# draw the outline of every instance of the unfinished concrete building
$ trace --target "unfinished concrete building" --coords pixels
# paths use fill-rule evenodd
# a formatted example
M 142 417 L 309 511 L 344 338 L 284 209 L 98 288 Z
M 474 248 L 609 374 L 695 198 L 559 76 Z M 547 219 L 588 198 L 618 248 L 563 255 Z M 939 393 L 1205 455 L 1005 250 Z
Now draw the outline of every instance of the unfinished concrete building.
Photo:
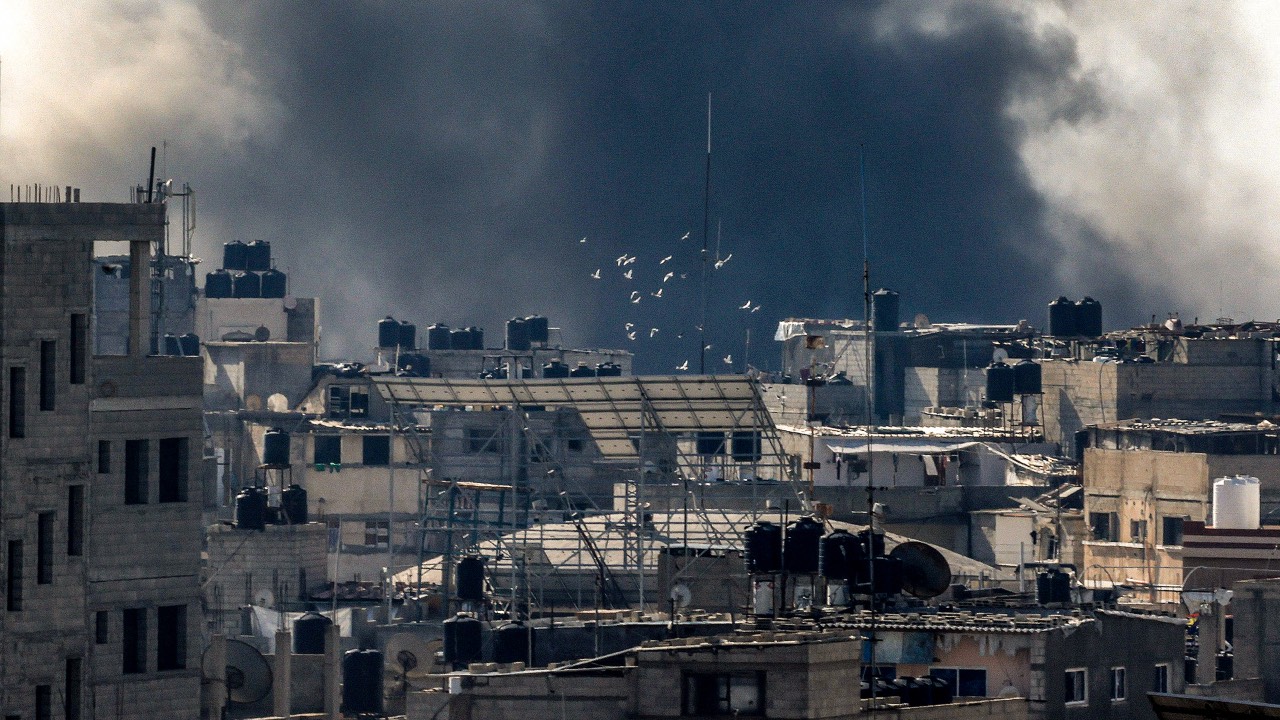
M 152 718 L 160 706 L 170 718 L 198 718 L 200 681 L 199 505 L 190 501 L 192 469 L 198 466 L 201 441 L 199 358 L 150 356 L 150 258 L 165 236 L 165 204 L 0 203 L 1 306 L 5 430 L 0 436 L 0 518 L 5 606 L 0 616 L 0 674 L 5 678 L 0 716 L 42 718 Z M 127 242 L 130 260 L 128 342 L 121 355 L 93 355 L 93 285 L 95 242 Z

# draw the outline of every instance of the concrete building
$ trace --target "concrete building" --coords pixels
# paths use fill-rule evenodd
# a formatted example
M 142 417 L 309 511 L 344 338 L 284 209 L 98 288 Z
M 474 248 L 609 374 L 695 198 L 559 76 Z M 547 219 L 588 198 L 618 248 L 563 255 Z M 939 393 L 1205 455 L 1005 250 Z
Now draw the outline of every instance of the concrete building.
M 1085 430 L 1083 477 L 1085 518 L 1092 536 L 1084 542 L 1083 581 L 1092 586 L 1128 585 L 1139 589 L 1139 595 L 1152 603 L 1178 603 L 1184 581 L 1183 542 L 1187 521 L 1207 523 L 1212 515 L 1212 486 L 1214 479 L 1242 474 L 1260 478 L 1261 512 L 1280 507 L 1280 458 L 1275 427 L 1209 421 L 1155 420 L 1112 423 Z
M 269 524 L 261 531 L 244 529 L 225 524 L 211 525 L 206 532 L 207 563 L 202 583 L 205 618 L 211 631 L 232 635 L 250 633 L 249 606 L 283 610 L 302 610 L 314 591 L 327 586 L 327 528 L 319 522 L 298 525 Z
M 199 714 L 200 669 L 199 510 L 196 475 L 201 437 L 199 359 L 149 356 L 151 328 L 149 271 L 152 249 L 164 241 L 165 204 L 58 204 L 0 203 L 3 298 L 0 303 L 5 390 L 4 432 L 0 439 L 0 533 L 3 537 L 5 611 L 0 614 L 0 673 L 5 677 L 0 712 L 5 717 L 150 718 L 163 706 L 166 717 L 195 719 Z M 93 355 L 93 284 L 95 242 L 127 242 L 130 250 L 128 341 L 125 355 Z

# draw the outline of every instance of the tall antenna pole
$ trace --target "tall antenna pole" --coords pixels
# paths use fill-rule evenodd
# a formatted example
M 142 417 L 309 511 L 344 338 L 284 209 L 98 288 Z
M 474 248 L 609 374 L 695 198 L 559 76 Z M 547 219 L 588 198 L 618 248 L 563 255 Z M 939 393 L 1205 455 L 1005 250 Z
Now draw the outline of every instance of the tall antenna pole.
M 707 131 L 704 192 L 704 215 L 703 244 L 701 254 L 701 295 L 699 333 L 700 351 L 699 374 L 705 374 L 706 346 L 706 338 L 708 266 L 709 259 L 708 252 L 709 228 L 709 198 L 711 174 L 711 92 L 707 94 Z
M 872 356 L 871 301 L 869 265 L 869 247 L 866 216 L 865 143 L 860 148 L 861 221 L 863 248 L 864 330 L 864 373 L 866 417 L 866 435 L 867 509 L 868 514 L 867 541 L 870 624 L 871 633 L 869 655 L 871 671 L 869 682 L 871 697 L 870 712 L 874 715 L 876 692 L 876 645 L 875 628 L 876 624 L 874 559 L 875 509 L 872 463 L 873 408 L 872 381 L 874 377 L 871 366 Z

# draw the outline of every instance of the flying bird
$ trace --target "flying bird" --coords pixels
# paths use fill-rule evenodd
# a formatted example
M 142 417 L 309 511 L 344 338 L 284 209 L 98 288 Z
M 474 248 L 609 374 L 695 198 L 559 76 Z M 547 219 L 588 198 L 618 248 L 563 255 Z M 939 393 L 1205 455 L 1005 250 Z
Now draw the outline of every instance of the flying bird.
M 635 324 L 631 322 L 627 322 L 626 324 L 625 322 L 625 329 L 628 331 L 632 330 L 635 326 Z
M 584 236 L 579 242 L 580 244 L 588 242 L 587 241 L 587 237 Z
M 674 255 L 669 255 L 664 258 L 660 260 L 659 265 L 664 265 L 671 260 L 672 260 L 673 256 Z
M 662 288 L 659 288 L 656 292 L 650 293 L 652 297 L 661 298 L 662 296 L 662 292 L 663 292 Z
M 663 279 L 663 283 L 665 283 L 674 276 L 675 273 L 671 272 L 669 272 L 664 275 Z
M 744 305 L 738 308 L 744 310 L 752 308 L 751 307 L 752 303 L 749 299 Z
M 686 279 L 688 278 L 688 274 L 686 273 L 680 273 L 680 278 L 682 279 Z
M 723 359 L 724 364 L 732 365 L 732 358 L 731 353 L 730 355 L 726 355 Z
M 651 338 L 655 336 L 659 331 L 659 328 L 651 328 L 649 331 L 649 337 Z
M 622 275 L 629 280 L 633 278 L 633 270 L 628 270 Z
M 632 331 L 628 333 L 627 332 L 627 336 L 628 340 L 635 340 L 636 336 L 636 331 Z
M 754 313 L 760 310 L 761 306 L 757 304 L 753 308 L 752 306 L 751 312 Z
M 616 264 L 620 267 L 624 264 L 628 257 L 628 255 L 624 253 L 624 254 L 615 259 Z
M 598 267 L 591 275 L 592 278 L 597 280 L 601 279 L 601 271 Z
M 631 302 L 634 304 L 640 302 L 641 298 L 641 294 L 637 291 L 632 291 L 631 296 Z
M 732 257 L 734 253 L 730 253 L 722 259 L 716 261 L 714 265 L 714 269 L 719 269 L 723 267 Z
M 709 343 L 704 346 L 704 350 L 709 350 L 712 348 L 712 344 Z
M 635 263 L 637 259 L 637 256 L 630 256 L 626 258 L 623 264 L 628 265 Z
M 675 368 L 677 370 L 688 370 L 689 366 L 689 361 L 685 360 L 683 363 Z
M 680 239 L 681 241 L 686 240 L 690 237 L 691 232 L 686 232 Z

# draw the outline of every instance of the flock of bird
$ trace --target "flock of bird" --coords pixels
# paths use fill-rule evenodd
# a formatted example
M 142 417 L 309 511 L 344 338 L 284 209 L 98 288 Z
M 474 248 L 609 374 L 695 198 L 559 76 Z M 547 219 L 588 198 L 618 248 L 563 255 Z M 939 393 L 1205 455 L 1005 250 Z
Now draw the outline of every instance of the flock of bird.
M 614 268 L 597 267 L 589 276 L 592 280 L 616 284 L 631 305 L 660 301 L 678 292 L 678 286 L 690 279 L 696 267 L 682 271 L 676 267 L 679 263 L 676 255 L 686 255 L 677 251 L 657 259 L 655 277 L 661 277 L 653 290 L 633 289 L 632 283 L 643 282 L 648 265 L 638 265 L 639 255 L 624 253 L 613 259 Z M 697 261 L 709 263 L 711 271 L 722 270 L 733 259 L 733 252 L 720 257 L 719 238 L 717 239 L 714 257 L 704 257 L 704 251 L 694 248 L 690 248 Z M 624 323 L 623 331 L 627 340 L 633 342 L 645 338 L 653 339 L 662 332 L 662 328 L 650 326 L 646 329 L 633 322 L 629 321 Z M 745 313 L 756 313 L 762 308 L 748 299 L 736 309 Z M 674 370 L 689 371 L 689 360 L 685 360 Z M 686 232 L 677 240 L 678 244 L 689 240 L 692 232 Z M 723 363 L 732 367 L 733 359 L 731 354 L 722 357 Z M 677 339 L 684 339 L 684 331 L 674 333 Z M 584 245 L 588 243 L 588 237 L 583 237 L 577 242 Z M 712 350 L 712 344 L 706 344 L 702 350 Z M 695 324 L 692 329 L 700 332 L 703 328 Z

